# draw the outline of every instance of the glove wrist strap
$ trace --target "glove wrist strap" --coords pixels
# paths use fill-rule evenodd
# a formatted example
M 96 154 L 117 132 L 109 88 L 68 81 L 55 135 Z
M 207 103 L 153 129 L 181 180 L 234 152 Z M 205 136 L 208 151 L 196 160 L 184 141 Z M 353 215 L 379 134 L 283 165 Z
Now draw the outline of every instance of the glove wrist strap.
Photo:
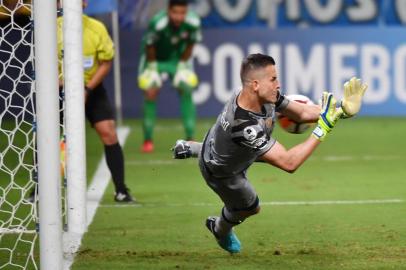
M 329 132 L 327 132 L 319 125 L 318 124 L 314 130 L 313 129 L 312 136 L 314 137 L 321 142 L 323 142 L 325 139 L 328 133 Z

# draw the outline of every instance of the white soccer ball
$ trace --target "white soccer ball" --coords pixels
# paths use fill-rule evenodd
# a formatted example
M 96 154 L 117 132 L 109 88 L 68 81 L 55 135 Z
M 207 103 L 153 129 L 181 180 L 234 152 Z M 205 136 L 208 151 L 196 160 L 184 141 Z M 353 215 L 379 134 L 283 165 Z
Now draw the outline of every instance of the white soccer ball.
M 298 123 L 281 114 L 279 114 L 278 119 L 279 125 L 286 131 L 293 134 L 299 134 L 303 133 L 310 128 L 314 124 L 310 123 Z M 289 95 L 285 97 L 287 98 L 292 102 L 297 102 L 305 104 L 309 104 L 313 105 L 314 103 L 307 97 L 303 95 Z

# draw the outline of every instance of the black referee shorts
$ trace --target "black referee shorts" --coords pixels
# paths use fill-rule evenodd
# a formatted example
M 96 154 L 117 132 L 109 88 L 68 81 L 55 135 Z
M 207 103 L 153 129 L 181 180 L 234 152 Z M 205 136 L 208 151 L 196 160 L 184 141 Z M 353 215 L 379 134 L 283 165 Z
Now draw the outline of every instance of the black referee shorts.
M 85 114 L 87 119 L 88 119 L 92 126 L 96 123 L 101 121 L 108 120 L 114 120 L 115 117 L 112 106 L 110 104 L 107 94 L 106 90 L 102 84 L 101 84 L 89 92 L 85 106 Z

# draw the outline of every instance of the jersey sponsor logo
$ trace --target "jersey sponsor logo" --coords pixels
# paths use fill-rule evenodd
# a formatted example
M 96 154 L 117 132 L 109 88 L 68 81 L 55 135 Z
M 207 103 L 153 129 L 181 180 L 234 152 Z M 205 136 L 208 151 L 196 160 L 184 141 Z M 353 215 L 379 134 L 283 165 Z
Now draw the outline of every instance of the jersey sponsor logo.
M 259 138 L 253 141 L 253 145 L 257 148 L 261 148 L 265 146 L 267 141 L 266 138 L 262 137 L 260 138 Z
M 222 127 L 225 132 L 230 124 L 230 122 L 226 120 L 227 108 L 226 111 L 225 109 L 221 115 L 220 120 L 220 122 Z
M 94 64 L 94 61 L 93 56 L 85 56 L 83 60 L 83 66 L 85 70 L 88 70 L 92 68 Z
M 257 136 L 257 132 L 253 127 L 249 126 L 249 127 L 244 128 L 243 133 L 244 138 L 248 140 L 249 141 L 250 141 L 254 140 Z
M 261 137 L 250 141 L 242 141 L 240 142 L 241 144 L 249 147 L 255 150 L 259 150 L 263 148 L 263 147 L 267 145 L 267 141 L 265 137 Z

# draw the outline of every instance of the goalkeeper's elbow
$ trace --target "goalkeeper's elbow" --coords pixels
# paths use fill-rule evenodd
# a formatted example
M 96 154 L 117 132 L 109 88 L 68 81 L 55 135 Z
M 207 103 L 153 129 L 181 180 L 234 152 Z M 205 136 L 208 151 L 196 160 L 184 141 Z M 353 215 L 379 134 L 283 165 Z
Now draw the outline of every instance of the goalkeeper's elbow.
M 297 165 L 292 163 L 293 164 L 288 164 L 285 166 L 281 168 L 281 169 L 290 174 L 293 174 L 300 166 L 301 165 Z
M 288 173 L 292 174 L 300 167 L 301 163 L 296 163 L 292 161 L 287 161 L 280 163 L 282 164 L 277 165 L 278 168 Z M 273 166 L 275 166 L 275 165 L 271 163 L 267 163 Z

